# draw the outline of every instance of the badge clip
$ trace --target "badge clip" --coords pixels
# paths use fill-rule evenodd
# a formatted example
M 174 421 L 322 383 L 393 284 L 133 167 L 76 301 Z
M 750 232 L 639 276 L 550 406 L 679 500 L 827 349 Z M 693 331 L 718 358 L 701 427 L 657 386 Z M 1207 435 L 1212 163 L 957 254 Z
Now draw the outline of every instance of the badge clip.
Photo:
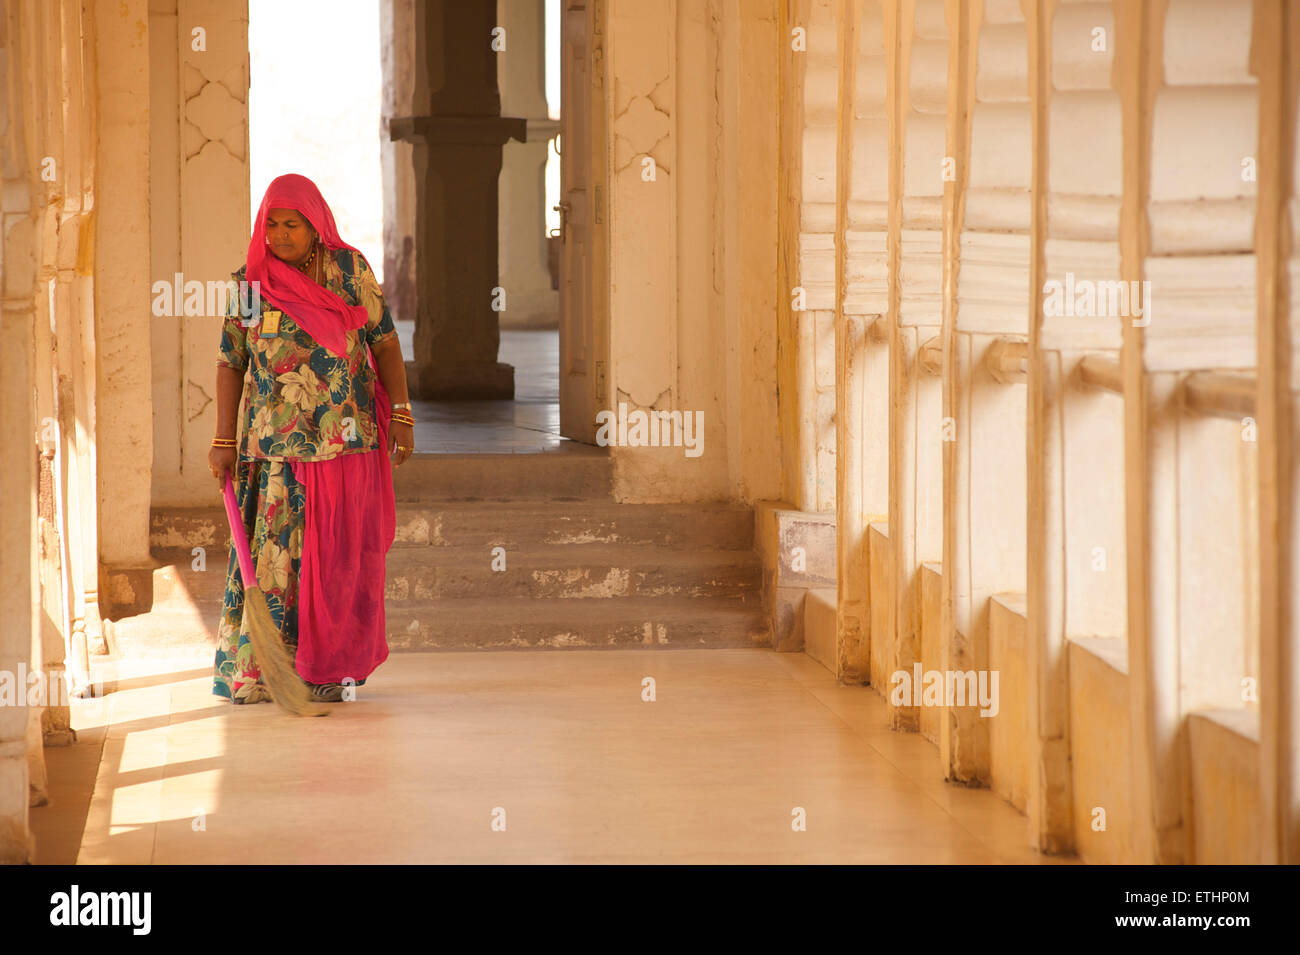
M 259 334 L 262 337 L 277 337 L 282 313 L 278 310 L 268 309 L 263 311 L 263 318 Z

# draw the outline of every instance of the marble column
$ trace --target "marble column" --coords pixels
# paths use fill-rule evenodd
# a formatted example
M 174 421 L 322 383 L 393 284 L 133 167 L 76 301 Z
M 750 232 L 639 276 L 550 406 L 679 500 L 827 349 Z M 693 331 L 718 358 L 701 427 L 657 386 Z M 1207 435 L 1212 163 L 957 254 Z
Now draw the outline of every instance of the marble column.
M 546 169 L 552 140 L 559 131 L 560 122 L 549 118 L 545 90 L 545 6 L 543 0 L 512 0 L 500 3 L 499 20 L 507 35 L 507 49 L 498 54 L 498 72 L 503 112 L 527 119 L 527 142 L 505 144 L 499 195 L 500 281 L 507 294 L 507 308 L 499 315 L 502 328 L 557 328 L 559 319 L 559 291 L 552 288 L 547 261 L 546 226 Z
M 384 254 L 382 290 L 393 318 L 399 320 L 414 320 L 416 304 L 414 262 L 416 185 L 414 179 L 412 143 L 380 137 L 381 163 L 383 180 Z M 428 103 L 416 103 L 413 98 L 416 75 L 414 24 L 417 0 L 380 0 L 381 58 L 383 79 L 382 100 L 382 120 L 386 127 L 391 118 L 428 113 Z
M 0 420 L 4 420 L 10 442 L 0 460 L 0 556 L 0 604 L 4 609 L 4 626 L 0 628 L 0 671 L 13 680 L 31 667 L 37 607 L 37 449 L 33 394 L 35 390 L 35 301 L 40 240 L 33 211 L 33 195 L 42 195 L 31 173 L 24 122 L 32 95 L 30 78 L 25 85 L 22 77 L 34 74 L 21 42 L 31 11 L 22 6 L 8 11 L 8 28 L 0 39 L 1 71 L 12 134 L 0 146 L 2 185 L 6 203 L 0 214 L 3 303 L 0 313 L 0 335 L 6 343 L 7 368 L 0 378 Z M 29 712 L 27 706 L 0 705 L 0 865 L 30 862 L 35 848 L 28 825 L 29 793 Z

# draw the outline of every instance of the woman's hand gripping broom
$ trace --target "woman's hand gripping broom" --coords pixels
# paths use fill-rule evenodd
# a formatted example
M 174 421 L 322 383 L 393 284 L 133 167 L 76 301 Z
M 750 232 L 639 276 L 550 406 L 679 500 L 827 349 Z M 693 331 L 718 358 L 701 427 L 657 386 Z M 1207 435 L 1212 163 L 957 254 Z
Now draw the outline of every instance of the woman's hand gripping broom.
M 329 713 L 328 707 L 313 701 L 308 687 L 295 670 L 291 656 L 280 637 L 264 595 L 258 586 L 249 545 L 230 476 L 227 471 L 223 487 L 227 515 L 238 559 L 244 590 L 244 616 L 255 656 L 273 701 L 288 713 L 301 716 L 323 716 Z

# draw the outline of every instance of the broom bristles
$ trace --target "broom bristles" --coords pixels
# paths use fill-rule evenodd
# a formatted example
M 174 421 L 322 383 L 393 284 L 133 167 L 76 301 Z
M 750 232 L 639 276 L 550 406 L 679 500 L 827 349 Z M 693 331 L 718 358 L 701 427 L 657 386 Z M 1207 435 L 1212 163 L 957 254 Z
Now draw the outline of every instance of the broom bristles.
M 325 716 L 330 712 L 327 706 L 314 701 L 306 684 L 296 671 L 291 657 L 280 636 L 263 593 L 257 586 L 245 587 L 244 612 L 247 616 L 247 627 L 255 658 L 274 702 L 288 713 L 297 716 Z

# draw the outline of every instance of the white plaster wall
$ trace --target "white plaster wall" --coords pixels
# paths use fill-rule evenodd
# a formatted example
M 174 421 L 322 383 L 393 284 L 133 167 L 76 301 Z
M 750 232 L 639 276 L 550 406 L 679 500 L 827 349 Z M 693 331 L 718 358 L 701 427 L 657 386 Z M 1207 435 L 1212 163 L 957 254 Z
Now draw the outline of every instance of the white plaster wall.
M 1127 607 L 1125 567 L 1123 408 L 1120 396 L 1079 385 L 1077 379 L 1067 382 L 1061 413 L 1065 420 L 1067 441 L 1063 453 L 1066 595 L 1066 633 L 1075 636 L 1124 637 Z

